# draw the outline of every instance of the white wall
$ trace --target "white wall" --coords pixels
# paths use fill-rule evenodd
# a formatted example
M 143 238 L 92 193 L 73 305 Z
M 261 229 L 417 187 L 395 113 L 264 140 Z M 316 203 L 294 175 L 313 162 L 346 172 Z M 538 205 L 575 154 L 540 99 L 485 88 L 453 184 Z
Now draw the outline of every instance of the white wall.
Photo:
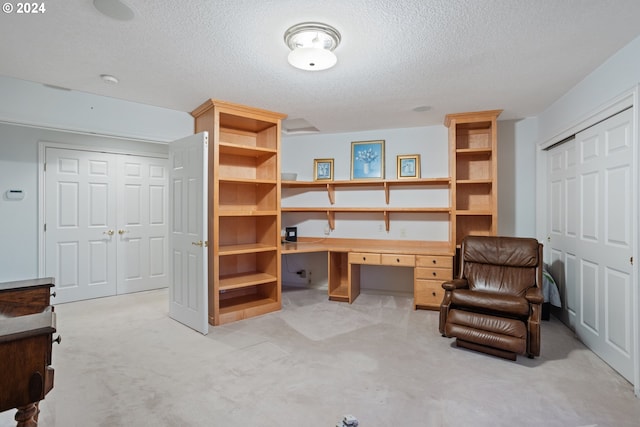
M 544 143 L 565 131 L 582 120 L 587 116 L 599 109 L 603 105 L 624 92 L 628 91 L 640 81 L 640 36 L 624 47 L 606 61 L 568 92 L 561 97 L 538 116 L 539 137 L 538 142 Z
M 321 134 L 284 137 L 282 143 L 282 172 L 296 172 L 299 180 L 313 180 L 314 158 L 334 158 L 334 180 L 350 180 L 351 141 L 385 140 L 385 178 L 396 179 L 396 155 L 421 154 L 421 177 L 426 178 L 448 177 L 448 150 L 447 129 L 443 126 L 428 127 L 395 129 L 337 134 Z M 448 215 L 429 215 L 431 221 L 424 221 L 425 215 L 392 214 L 390 230 L 386 231 L 382 213 L 362 214 L 338 214 L 336 216 L 336 228 L 330 233 L 333 238 L 357 238 L 403 240 L 448 240 Z M 389 206 L 402 207 L 447 207 L 449 203 L 448 189 L 444 185 L 440 188 L 391 188 Z M 386 207 L 384 189 L 380 187 L 361 187 L 336 190 L 336 207 Z M 327 223 L 326 216 L 322 213 L 315 215 L 285 213 L 283 217 L 283 226 L 298 225 L 299 236 L 323 236 Z M 282 206 L 331 206 L 326 191 L 293 191 L 284 188 Z
M 34 125 L 41 127 L 123 137 L 155 142 L 159 141 L 166 142 L 178 139 L 193 133 L 193 118 L 187 113 L 75 91 L 69 91 L 48 87 L 41 84 L 0 76 L 0 122 Z
M 522 237 L 536 237 L 536 183 L 535 179 L 536 169 L 537 118 L 528 118 L 521 120 L 498 121 L 498 234 L 502 235 Z

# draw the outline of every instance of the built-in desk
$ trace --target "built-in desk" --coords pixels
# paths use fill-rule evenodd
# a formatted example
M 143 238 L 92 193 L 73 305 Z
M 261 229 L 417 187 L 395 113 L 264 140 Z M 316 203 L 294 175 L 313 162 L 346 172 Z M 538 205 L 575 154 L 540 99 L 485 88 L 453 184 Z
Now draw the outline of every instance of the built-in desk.
M 444 294 L 441 283 L 453 277 L 453 261 L 454 251 L 449 242 L 391 241 L 362 239 L 312 238 L 301 238 L 295 243 L 284 243 L 281 250 L 282 255 L 298 253 L 328 252 L 328 295 L 330 300 L 352 303 L 360 293 L 360 277 L 361 265 L 374 265 L 408 267 L 414 269 L 414 308 L 421 308 L 438 310 Z

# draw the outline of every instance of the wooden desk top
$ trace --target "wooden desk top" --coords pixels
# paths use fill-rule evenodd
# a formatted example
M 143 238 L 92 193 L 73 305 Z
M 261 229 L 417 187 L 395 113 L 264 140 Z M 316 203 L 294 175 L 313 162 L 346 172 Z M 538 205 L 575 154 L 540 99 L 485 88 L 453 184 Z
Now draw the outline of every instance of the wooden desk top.
M 454 256 L 454 249 L 448 241 L 411 241 L 360 239 L 320 238 L 298 238 L 298 242 L 294 243 L 282 243 L 281 254 L 307 253 L 333 251 L 338 252 L 367 252 L 401 254 L 416 255 L 439 255 Z
M 16 281 L 0 283 L 0 292 L 13 290 L 20 289 L 24 289 L 33 287 L 37 287 L 46 286 L 51 287 L 55 286 L 55 281 L 53 277 L 48 277 L 46 278 L 31 279 Z

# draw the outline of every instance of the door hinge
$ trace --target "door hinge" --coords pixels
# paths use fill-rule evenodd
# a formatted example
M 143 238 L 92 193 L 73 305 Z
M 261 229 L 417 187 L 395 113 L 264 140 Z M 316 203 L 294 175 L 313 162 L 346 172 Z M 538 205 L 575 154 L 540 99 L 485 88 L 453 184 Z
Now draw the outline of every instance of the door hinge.
M 629 260 L 631 265 L 633 265 L 633 260 L 634 262 L 633 257 L 634 256 L 631 256 Z
M 48 231 L 47 230 L 47 225 L 45 222 L 44 227 L 44 232 Z
M 46 167 L 47 163 L 45 162 L 44 161 L 43 166 L 44 172 L 46 172 Z

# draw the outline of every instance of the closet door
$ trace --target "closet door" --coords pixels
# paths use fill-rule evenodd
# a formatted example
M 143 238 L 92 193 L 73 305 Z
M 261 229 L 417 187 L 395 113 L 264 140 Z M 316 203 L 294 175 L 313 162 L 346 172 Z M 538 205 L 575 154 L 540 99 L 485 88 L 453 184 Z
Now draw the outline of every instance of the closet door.
M 116 237 L 118 261 L 117 284 L 117 293 L 121 294 L 155 289 L 168 286 L 168 218 L 167 159 L 136 156 L 120 155 L 118 159 L 118 196 L 117 233 Z
M 628 380 L 633 382 L 632 301 L 632 264 L 634 228 L 632 224 L 632 205 L 635 199 L 632 179 L 634 152 L 632 141 L 632 110 L 627 110 L 576 135 L 578 194 L 579 202 L 576 206 L 579 210 L 577 273 L 578 293 L 578 314 L 575 331 L 584 343 Z
M 575 208 L 577 201 L 576 157 L 576 144 L 574 139 L 549 151 L 547 168 L 548 176 L 547 192 L 548 196 L 548 213 L 547 217 L 548 231 L 545 249 L 549 257 L 548 268 L 557 283 L 563 303 L 561 320 L 575 330 L 577 308 L 576 263 L 578 212 Z
M 633 381 L 634 346 L 632 317 L 633 255 L 635 230 L 632 205 L 637 202 L 636 190 L 633 183 L 635 151 L 632 142 L 632 110 L 626 110 L 577 134 L 574 140 L 550 150 L 548 154 L 548 237 L 546 247 L 551 271 L 559 285 L 563 299 L 562 320 L 570 326 L 587 346 L 629 381 Z
M 168 220 L 167 159 L 124 155 L 72 149 L 47 148 L 45 179 L 45 275 L 55 277 L 57 302 L 68 302 L 154 289 L 168 286 Z
M 46 148 L 45 177 L 45 276 L 55 277 L 56 302 L 59 303 L 114 295 L 116 291 L 116 157 L 110 154 L 87 151 Z

